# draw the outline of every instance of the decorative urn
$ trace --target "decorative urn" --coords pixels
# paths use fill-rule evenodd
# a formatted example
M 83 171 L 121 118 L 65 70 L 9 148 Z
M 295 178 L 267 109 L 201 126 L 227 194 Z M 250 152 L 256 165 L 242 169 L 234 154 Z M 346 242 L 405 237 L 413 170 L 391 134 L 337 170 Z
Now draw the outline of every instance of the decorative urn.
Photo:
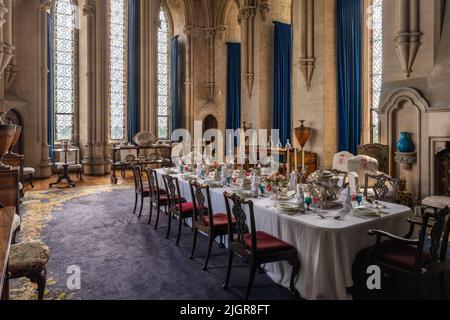
M 300 126 L 300 127 L 294 129 L 295 135 L 299 143 L 303 150 L 310 138 L 312 130 L 312 128 L 306 127 L 304 125 L 305 120 L 300 120 L 301 125 Z
M 1 113 L 0 116 L 0 170 L 11 170 L 11 167 L 3 164 L 1 161 L 10 148 L 13 141 L 14 140 L 17 128 L 16 126 L 4 123 L 3 119 L 6 114 L 7 113 Z
M 16 125 L 10 124 L 16 127 L 15 134 L 12 142 L 10 146 L 8 154 L 11 155 L 18 155 L 13 152 L 14 147 L 17 145 L 17 144 L 20 138 L 20 136 L 22 131 L 22 127 Z
M 414 151 L 414 147 L 412 142 L 410 139 L 410 133 L 408 132 L 401 132 L 401 136 L 400 139 L 397 144 L 397 148 L 399 152 L 404 153 L 411 153 Z

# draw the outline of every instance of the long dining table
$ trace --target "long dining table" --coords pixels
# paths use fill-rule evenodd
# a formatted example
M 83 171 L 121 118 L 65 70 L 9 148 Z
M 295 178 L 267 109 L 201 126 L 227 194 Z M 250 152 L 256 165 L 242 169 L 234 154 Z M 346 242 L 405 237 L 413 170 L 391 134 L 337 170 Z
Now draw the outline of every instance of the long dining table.
M 387 207 L 384 211 L 389 214 L 374 218 L 360 217 L 349 214 L 338 220 L 332 218 L 339 214 L 339 209 L 326 211 L 322 210 L 321 214 L 324 218 L 313 212 L 293 216 L 282 212 L 275 208 L 275 201 L 268 196 L 254 200 L 255 221 L 257 230 L 269 233 L 293 245 L 297 248 L 301 265 L 300 273 L 295 285 L 304 299 L 311 300 L 351 300 L 352 298 L 347 289 L 353 287 L 352 272 L 352 267 L 357 254 L 362 250 L 375 244 L 376 239 L 368 235 L 368 229 L 381 229 L 394 234 L 403 235 L 407 233 L 409 226 L 407 219 L 412 213 L 411 208 L 391 203 L 382 203 Z M 291 272 L 291 266 L 286 262 L 267 264 L 265 269 L 269 277 L 276 283 L 288 288 Z M 226 213 L 224 194 L 225 191 L 231 192 L 235 189 L 229 187 L 210 189 L 214 213 Z M 181 196 L 190 202 L 192 198 L 190 190 L 189 182 L 183 179 L 181 174 L 171 174 L 179 179 Z M 164 169 L 158 169 L 157 173 L 160 186 L 164 186 L 163 177 L 165 173 Z

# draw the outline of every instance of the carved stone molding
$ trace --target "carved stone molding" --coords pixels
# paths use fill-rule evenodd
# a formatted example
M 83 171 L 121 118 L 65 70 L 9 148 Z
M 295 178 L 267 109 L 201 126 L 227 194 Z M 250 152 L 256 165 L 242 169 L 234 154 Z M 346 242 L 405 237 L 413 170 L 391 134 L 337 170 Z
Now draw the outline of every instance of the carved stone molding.
M 193 26 L 189 25 L 185 25 L 183 29 L 183 33 L 187 35 L 191 35 L 193 32 L 195 28 Z
M 301 42 L 301 56 L 299 62 L 300 69 L 306 85 L 308 91 L 310 90 L 312 78 L 314 72 L 316 59 L 314 52 L 314 0 L 301 0 L 300 8 L 301 20 L 301 28 L 300 32 Z
M 402 167 L 404 170 L 408 171 L 412 170 L 413 165 L 417 162 L 417 153 L 396 153 L 395 156 L 395 161 L 399 163 Z
M 46 11 L 50 11 L 53 4 L 53 0 L 41 0 L 41 10 Z
M 0 3 L 0 27 L 1 29 L 6 21 L 5 15 L 8 13 L 8 9 L 4 4 Z
M 255 78 L 254 61 L 254 52 L 255 48 L 254 37 L 254 21 L 256 14 L 256 6 L 242 6 L 239 11 L 239 20 L 241 21 L 241 25 L 244 29 L 244 33 L 246 38 L 245 45 L 245 54 L 244 61 L 247 61 L 246 65 L 246 69 L 244 75 L 246 79 L 249 98 L 252 96 Z
M 16 65 L 10 64 L 6 67 L 4 74 L 5 84 L 5 89 L 7 90 L 10 88 L 14 81 L 18 73 L 18 69 Z
M 261 0 L 259 6 L 260 11 L 262 18 L 263 21 L 265 22 L 267 19 L 271 10 L 271 0 Z
M 411 75 L 418 51 L 421 45 L 421 38 L 423 34 L 420 30 L 420 5 L 419 0 L 397 0 L 397 31 L 394 40 L 394 45 L 395 43 L 397 53 L 403 72 L 407 78 Z
M 228 26 L 226 25 L 220 25 L 218 26 L 217 27 L 217 32 L 221 41 L 224 42 L 225 42 L 228 30 Z
M 87 4 L 83 6 L 83 15 L 86 16 L 91 17 L 95 16 L 96 10 L 95 5 L 91 4 Z

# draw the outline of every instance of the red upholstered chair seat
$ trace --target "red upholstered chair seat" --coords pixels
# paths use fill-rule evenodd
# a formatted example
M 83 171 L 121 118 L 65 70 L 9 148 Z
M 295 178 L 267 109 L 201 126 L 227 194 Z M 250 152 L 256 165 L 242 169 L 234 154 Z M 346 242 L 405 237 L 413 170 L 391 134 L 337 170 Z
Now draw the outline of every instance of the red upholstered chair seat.
M 168 203 L 168 196 L 165 194 L 160 194 L 159 201 L 160 199 L 160 203 Z M 182 198 L 181 197 L 181 202 L 183 203 L 187 202 L 186 199 Z
M 181 203 L 181 205 L 180 210 L 181 214 L 193 214 L 194 208 L 194 204 L 191 202 L 183 202 L 185 203 Z
M 412 271 L 415 267 L 416 259 L 417 248 L 406 244 L 401 243 L 397 241 L 390 240 L 382 243 L 380 248 L 375 252 L 375 256 L 380 260 L 391 265 L 395 266 Z M 422 255 L 422 259 L 421 266 L 424 267 L 431 258 L 430 253 L 424 251 Z
M 213 223 L 214 227 L 227 227 L 228 225 L 228 219 L 226 214 L 223 213 L 213 214 Z M 210 224 L 210 221 L 209 216 L 206 216 L 204 220 L 204 224 L 207 226 L 211 225 Z M 233 219 L 232 222 L 234 224 L 237 222 Z
M 296 249 L 291 245 L 271 235 L 261 231 L 256 231 L 257 251 L 260 253 L 268 253 L 277 251 L 292 250 Z M 252 249 L 252 237 L 251 233 L 244 236 L 245 245 L 247 249 Z

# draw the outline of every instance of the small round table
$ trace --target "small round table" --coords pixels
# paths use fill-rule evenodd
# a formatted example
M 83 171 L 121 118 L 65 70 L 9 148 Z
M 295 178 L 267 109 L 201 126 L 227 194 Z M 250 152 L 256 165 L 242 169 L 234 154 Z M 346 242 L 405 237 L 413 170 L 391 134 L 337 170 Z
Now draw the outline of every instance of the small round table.
M 58 179 L 56 182 L 50 184 L 50 187 L 54 187 L 52 186 L 59 184 L 64 180 L 66 180 L 70 187 L 74 187 L 76 186 L 75 182 L 71 179 L 69 172 L 69 170 L 70 166 L 76 164 L 75 162 L 68 162 L 67 157 L 68 153 L 73 152 L 75 152 L 75 160 L 76 158 L 77 160 L 78 156 L 79 149 L 76 149 L 71 148 L 67 149 L 54 149 L 53 152 L 53 156 L 57 153 L 61 154 L 62 152 L 64 155 L 64 162 L 53 163 L 57 167 L 61 166 L 63 170 L 61 174 L 59 174 Z

